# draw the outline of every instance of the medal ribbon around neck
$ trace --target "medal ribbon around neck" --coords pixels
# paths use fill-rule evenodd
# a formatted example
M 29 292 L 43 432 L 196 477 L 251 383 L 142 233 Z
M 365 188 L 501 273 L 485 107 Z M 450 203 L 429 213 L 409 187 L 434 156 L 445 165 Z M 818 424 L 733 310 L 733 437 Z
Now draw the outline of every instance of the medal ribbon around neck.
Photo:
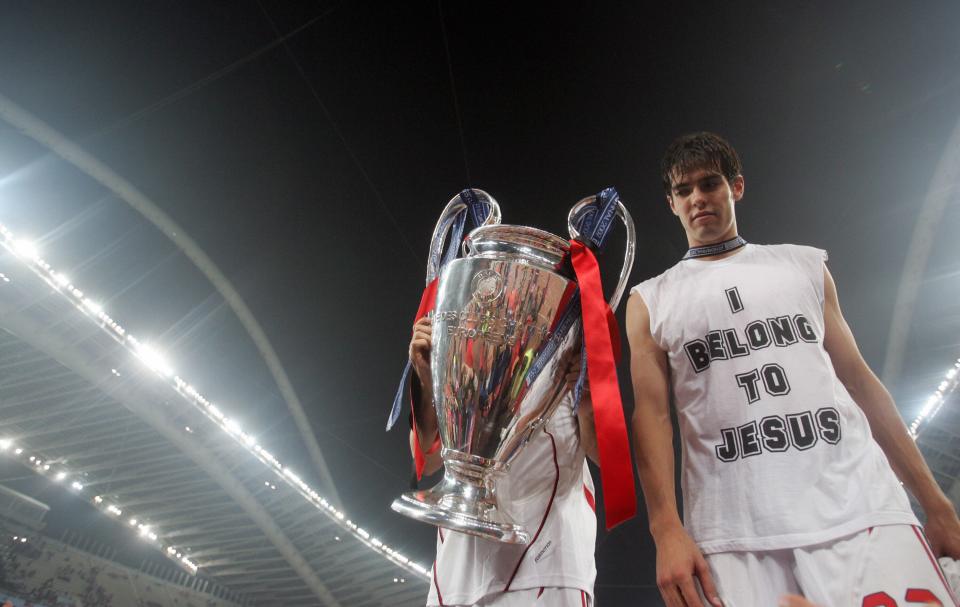
M 735 250 L 747 244 L 747 241 L 738 235 L 731 239 L 715 244 L 689 248 L 687 252 L 682 258 L 682 260 L 701 257 L 717 255 Z

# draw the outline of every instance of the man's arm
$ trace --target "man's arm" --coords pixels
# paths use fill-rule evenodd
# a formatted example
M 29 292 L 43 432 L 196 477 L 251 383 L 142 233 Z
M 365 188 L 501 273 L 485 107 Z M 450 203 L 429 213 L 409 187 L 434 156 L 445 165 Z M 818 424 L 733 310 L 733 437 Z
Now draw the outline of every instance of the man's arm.
M 648 309 L 640 295 L 632 294 L 628 302 L 626 320 L 631 359 L 631 375 L 635 400 L 632 424 L 635 459 L 647 509 L 650 530 L 657 547 L 657 583 L 667 607 L 702 607 L 692 579 L 698 578 L 705 594 L 714 605 L 721 605 L 704 557 L 684 528 L 677 510 L 674 476 L 673 426 L 670 418 L 669 395 L 669 370 L 667 356 L 650 334 Z
M 577 412 L 580 442 L 587 457 L 595 464 L 599 466 L 599 457 L 595 426 L 593 406 L 589 391 L 585 386 Z
M 439 470 L 443 463 L 439 448 L 431 450 L 438 437 L 438 422 L 433 402 L 432 379 L 430 367 L 430 354 L 432 346 L 432 320 L 425 316 L 415 323 L 409 350 L 409 357 L 414 373 L 411 379 L 411 385 L 415 426 L 418 440 L 425 457 L 424 475 L 430 475 Z M 414 429 L 411 428 L 409 440 L 411 454 L 415 453 L 414 438 Z
M 897 476 L 918 500 L 928 517 L 925 529 L 929 542 L 936 555 L 960 558 L 960 523 L 953 505 L 938 486 L 909 433 L 889 393 L 863 359 L 852 333 L 841 312 L 835 284 L 829 271 L 824 266 L 824 311 L 825 325 L 824 346 L 830 356 L 837 375 L 851 396 L 867 417 L 873 436 L 885 454 Z
M 589 381 L 585 381 L 577 413 L 579 441 L 589 459 L 599 466 L 599 459 L 592 401 L 589 386 Z M 581 366 L 581 356 L 578 350 L 568 363 L 564 380 L 567 390 L 573 391 L 579 378 Z

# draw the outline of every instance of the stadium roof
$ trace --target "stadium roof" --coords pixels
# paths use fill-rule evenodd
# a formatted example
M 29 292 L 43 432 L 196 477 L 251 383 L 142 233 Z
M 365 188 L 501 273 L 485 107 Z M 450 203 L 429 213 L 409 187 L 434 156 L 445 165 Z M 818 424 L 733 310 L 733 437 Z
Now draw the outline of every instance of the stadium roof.
M 170 368 L 161 355 L 136 339 L 81 290 L 43 261 L 31 247 L 0 225 L 4 254 L 0 256 L 0 341 L 0 452 L 84 496 L 106 516 L 115 518 L 190 572 L 202 574 L 258 604 L 360 606 L 421 604 L 426 591 L 427 570 L 385 544 L 327 500 L 289 468 L 282 465 L 250 435 Z

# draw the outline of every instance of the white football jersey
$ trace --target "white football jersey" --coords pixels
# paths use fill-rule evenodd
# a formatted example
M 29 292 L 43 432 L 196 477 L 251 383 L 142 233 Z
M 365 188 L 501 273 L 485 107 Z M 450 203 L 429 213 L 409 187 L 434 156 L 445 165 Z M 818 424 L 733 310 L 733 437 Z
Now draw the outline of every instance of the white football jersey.
M 497 481 L 498 502 L 505 513 L 529 532 L 532 540 L 527 546 L 506 544 L 444 529 L 438 529 L 436 559 L 434 563 L 428 605 L 472 605 L 485 596 L 505 591 L 545 587 L 561 587 L 581 589 L 591 596 L 596 572 L 595 563 L 596 517 L 594 511 L 594 486 L 579 439 L 578 424 L 569 395 L 560 405 L 545 429 L 536 433 L 511 465 L 509 471 Z
M 750 245 L 720 261 L 688 259 L 634 288 L 650 311 L 650 333 L 669 358 L 671 384 L 681 437 L 684 524 L 704 553 L 792 548 L 835 539 L 873 526 L 889 524 L 917 525 L 905 494 L 871 432 L 865 416 L 838 379 L 824 344 L 824 251 L 801 245 Z

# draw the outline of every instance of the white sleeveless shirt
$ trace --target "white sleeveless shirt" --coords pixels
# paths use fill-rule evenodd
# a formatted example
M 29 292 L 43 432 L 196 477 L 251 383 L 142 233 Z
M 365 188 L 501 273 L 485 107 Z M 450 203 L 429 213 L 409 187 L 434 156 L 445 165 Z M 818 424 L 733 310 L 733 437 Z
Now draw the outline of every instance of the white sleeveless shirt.
M 688 259 L 635 287 L 650 312 L 650 333 L 669 358 L 672 393 L 678 417 L 683 459 L 681 480 L 685 526 L 704 553 L 785 549 L 829 541 L 876 525 L 917 523 L 905 493 L 873 437 L 866 418 L 839 380 L 824 346 L 824 251 L 799 245 L 747 245 L 740 251 L 717 261 Z
M 561 404 L 543 431 L 538 431 L 512 463 L 508 472 L 497 482 L 498 502 L 506 514 L 525 527 L 532 539 L 527 546 L 506 544 L 444 529 L 438 529 L 436 554 L 427 606 L 472 605 L 487 595 L 504 591 L 546 587 L 563 587 L 583 590 L 592 596 L 596 572 L 595 563 L 596 517 L 594 511 L 594 486 L 579 439 L 578 423 L 568 396 Z

